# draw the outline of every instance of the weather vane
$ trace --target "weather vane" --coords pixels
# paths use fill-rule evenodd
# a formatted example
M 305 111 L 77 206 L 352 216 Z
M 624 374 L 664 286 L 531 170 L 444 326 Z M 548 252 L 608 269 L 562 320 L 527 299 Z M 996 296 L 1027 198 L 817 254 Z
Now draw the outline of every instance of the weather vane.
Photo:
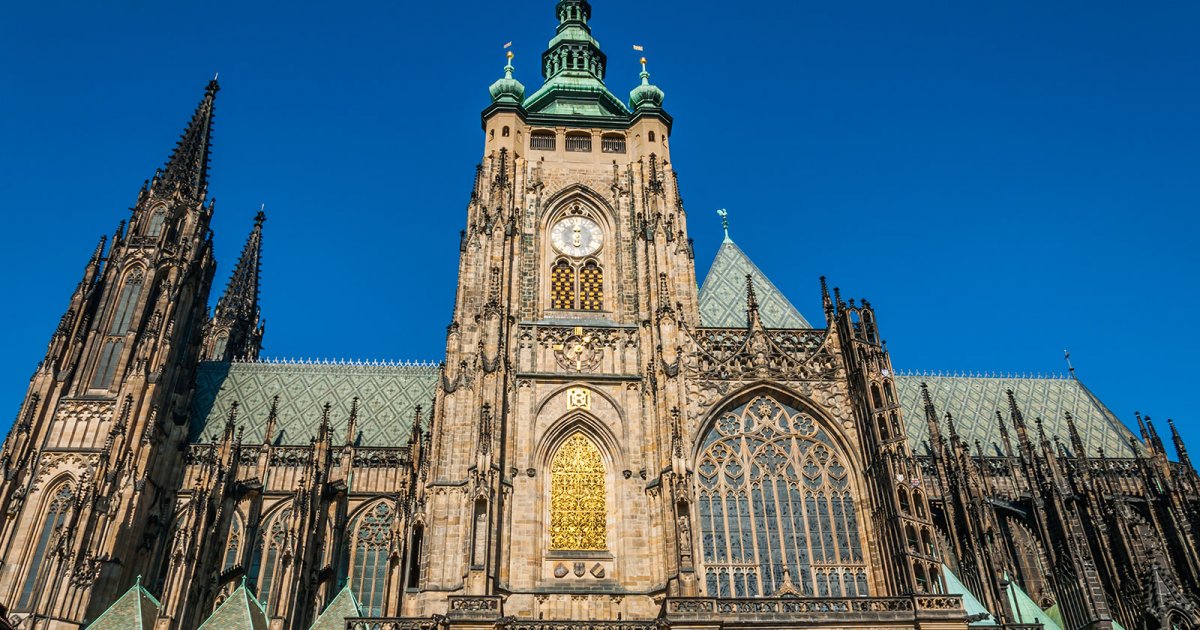
M 729 230 L 728 213 L 726 209 L 723 208 L 716 211 L 717 215 L 721 217 L 722 221 L 722 225 L 724 232 L 725 239 L 726 241 L 730 240 L 729 235 Z

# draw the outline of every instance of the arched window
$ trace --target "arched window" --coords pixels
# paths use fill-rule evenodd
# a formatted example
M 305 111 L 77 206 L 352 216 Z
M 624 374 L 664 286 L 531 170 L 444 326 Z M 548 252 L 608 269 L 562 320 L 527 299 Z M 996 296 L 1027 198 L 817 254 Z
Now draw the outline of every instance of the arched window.
M 249 578 L 256 580 L 258 598 L 265 608 L 268 605 L 272 587 L 278 570 L 279 559 L 287 540 L 287 531 L 292 512 L 291 508 L 285 508 L 273 519 L 270 529 L 264 536 L 256 548 L 247 574 Z
M 123 348 L 124 341 L 119 339 L 109 339 L 104 344 L 91 385 L 92 389 L 108 389 L 113 382 Z
M 357 518 L 351 529 L 353 533 L 353 556 L 350 568 L 350 583 L 362 606 L 366 616 L 380 616 L 383 612 L 385 585 L 388 572 L 389 554 L 389 534 L 394 515 L 391 505 L 385 502 L 380 502 Z
M 551 271 L 551 304 L 553 309 L 574 309 L 576 300 L 575 270 L 564 258 L 556 262 Z
M 147 227 L 146 234 L 151 237 L 158 237 L 162 232 L 165 222 L 166 216 L 165 209 L 159 208 L 151 214 Z
M 655 142 L 656 140 L 656 136 L 655 132 L 652 130 L 648 132 L 648 141 L 651 142 Z
M 27 575 L 18 600 L 17 610 L 29 610 L 33 604 L 34 594 L 46 586 L 40 582 L 48 552 L 65 520 L 73 499 L 73 493 L 69 485 L 64 483 L 53 494 L 39 534 L 34 543 L 34 549 Z
M 598 311 L 603 309 L 603 271 L 595 261 L 589 260 L 579 272 L 579 294 L 580 298 L 579 305 L 580 310 Z
M 556 134 L 552 131 L 533 131 L 530 136 L 530 150 L 541 150 L 554 151 L 556 147 Z
M 867 596 L 862 548 L 847 462 L 814 418 L 764 393 L 722 414 L 705 437 L 698 463 L 698 513 L 707 592 L 709 597 L 749 597 L 772 596 L 789 583 L 807 596 Z
M 504 126 L 502 129 L 502 137 L 510 137 L 511 132 L 509 126 Z
M 214 343 L 213 354 L 212 356 L 219 360 L 223 357 L 229 341 L 229 335 L 224 332 L 218 335 Z
M 901 487 L 897 491 L 900 509 L 902 513 L 907 515 L 911 513 L 911 506 L 908 493 L 905 489 Z
M 926 517 L 925 501 L 923 494 L 919 491 L 914 491 L 913 496 L 913 501 L 917 516 L 922 519 Z
M 134 315 L 135 308 L 142 289 L 142 281 L 138 280 L 129 280 L 125 285 L 120 295 L 108 333 L 110 335 L 124 335 L 129 331 Z
M 600 450 L 582 433 L 575 433 L 560 446 L 552 461 L 551 473 L 550 528 L 551 550 L 603 550 L 607 548 L 607 512 L 606 473 Z
M 408 553 L 409 560 L 408 565 L 408 572 L 406 588 L 415 589 L 419 587 L 420 581 L 420 555 L 422 550 L 423 536 L 423 526 L 418 524 L 413 527 Z
M 231 519 L 229 534 L 223 565 L 222 571 L 228 571 L 241 564 L 241 559 L 242 541 L 244 537 L 244 529 L 240 516 L 235 512 Z

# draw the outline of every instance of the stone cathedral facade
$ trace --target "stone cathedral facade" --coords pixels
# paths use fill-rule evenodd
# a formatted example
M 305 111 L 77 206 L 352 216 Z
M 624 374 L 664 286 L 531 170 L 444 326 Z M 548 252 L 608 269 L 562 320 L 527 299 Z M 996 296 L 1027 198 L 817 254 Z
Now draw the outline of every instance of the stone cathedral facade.
M 458 287 L 441 365 L 259 361 L 264 334 L 258 304 L 264 217 L 260 212 L 216 308 L 208 309 L 215 268 L 207 171 L 218 85 L 213 80 L 165 167 L 141 188 L 130 218 L 92 251 L 0 453 L 0 604 L 0 627 L 45 628 L 438 630 L 452 628 L 531 630 L 781 628 L 1196 628 L 1200 622 L 1200 480 L 1172 423 L 1173 462 L 1152 420 L 1139 416 L 1137 437 L 1076 378 L 900 375 L 894 367 L 872 305 L 819 285 L 821 310 L 811 324 L 728 236 L 700 284 L 670 147 L 674 124 L 646 70 L 626 101 L 606 86 L 607 59 L 590 31 L 588 0 L 559 0 L 556 32 L 541 60 L 544 83 L 529 95 L 507 66 L 482 115 L 484 142 L 459 243 Z

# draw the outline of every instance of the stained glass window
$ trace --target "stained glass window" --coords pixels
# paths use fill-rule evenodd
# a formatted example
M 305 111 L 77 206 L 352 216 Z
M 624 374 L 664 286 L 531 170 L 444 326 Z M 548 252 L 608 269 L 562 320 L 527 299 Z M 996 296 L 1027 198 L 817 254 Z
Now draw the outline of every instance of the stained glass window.
M 268 605 L 278 566 L 278 562 L 287 541 L 288 528 L 292 512 L 291 508 L 284 508 L 273 520 L 269 531 L 264 536 L 256 550 L 247 575 L 256 579 L 258 597 L 264 606 Z
M 152 214 L 148 224 L 146 232 L 148 236 L 155 237 L 160 235 L 165 222 L 165 210 L 159 209 Z
M 789 585 L 807 596 L 868 596 L 866 571 L 847 462 L 827 434 L 809 414 L 782 403 L 769 395 L 760 395 L 720 416 L 706 437 L 698 463 L 697 511 L 708 595 L 720 597 L 770 597 Z
M 241 519 L 235 512 L 231 520 L 229 536 L 222 571 L 228 571 L 241 563 L 241 542 L 244 534 Z
M 580 271 L 579 280 L 580 309 L 596 311 L 603 309 L 603 271 L 595 261 L 588 261 Z
M 34 551 L 24 584 L 18 602 L 17 610 L 28 610 L 32 605 L 35 591 L 46 586 L 38 582 L 50 547 L 64 522 L 73 499 L 73 493 L 68 484 L 64 484 L 57 489 L 49 505 L 42 528 L 34 544 Z
M 575 309 L 575 272 L 572 266 L 565 260 L 560 260 L 553 267 L 551 273 L 551 301 L 553 309 Z
M 104 344 L 92 381 L 91 387 L 95 389 L 108 389 L 113 382 L 123 348 L 124 341 L 117 339 L 111 339 Z
M 606 520 L 607 510 L 605 467 L 599 450 L 589 439 L 579 432 L 569 437 L 559 448 L 551 465 L 551 491 L 550 520 L 551 550 L 602 550 L 607 548 Z
M 378 616 L 383 615 L 384 591 L 388 569 L 389 551 L 389 534 L 393 518 L 393 510 L 390 504 L 381 501 L 358 517 L 352 527 L 354 534 L 354 545 L 350 579 L 355 593 L 358 597 L 366 616 Z
M 109 331 L 109 335 L 124 335 L 129 331 L 134 315 L 135 308 L 142 289 L 142 284 L 140 280 L 130 280 L 124 287 L 120 295 L 115 313 L 113 317 Z

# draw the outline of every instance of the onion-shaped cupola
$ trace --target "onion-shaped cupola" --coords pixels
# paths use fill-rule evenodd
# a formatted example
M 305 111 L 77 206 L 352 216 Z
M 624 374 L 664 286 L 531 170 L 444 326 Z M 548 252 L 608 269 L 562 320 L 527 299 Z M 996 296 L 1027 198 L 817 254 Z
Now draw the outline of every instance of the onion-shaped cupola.
M 508 62 L 504 69 L 505 76 L 494 83 L 489 88 L 493 103 L 506 102 L 520 105 L 523 101 L 525 93 L 525 86 L 513 77 L 514 68 L 512 64 L 513 54 L 510 50 L 507 54 Z
M 640 61 L 642 65 L 642 70 L 640 74 L 641 84 L 631 91 L 629 99 L 629 108 L 633 111 L 650 108 L 661 109 L 665 96 L 662 90 L 649 82 L 649 74 L 646 67 L 647 61 L 643 56 Z

